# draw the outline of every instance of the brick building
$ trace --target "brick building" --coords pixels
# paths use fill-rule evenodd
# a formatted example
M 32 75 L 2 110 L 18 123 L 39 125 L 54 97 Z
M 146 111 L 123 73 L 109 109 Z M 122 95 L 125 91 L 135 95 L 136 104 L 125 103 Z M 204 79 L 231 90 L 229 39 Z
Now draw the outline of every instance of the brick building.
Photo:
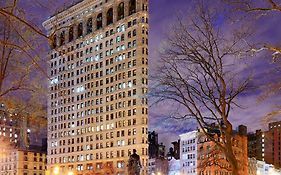
M 197 147 L 198 151 L 198 162 L 197 171 L 199 175 L 210 174 L 231 174 L 231 168 L 226 158 L 226 157 L 214 142 L 210 141 L 204 134 L 201 134 L 198 139 L 198 143 Z M 238 131 L 233 133 L 233 148 L 235 156 L 238 161 L 239 173 L 242 174 L 248 174 L 248 158 L 247 149 L 248 151 L 247 142 L 247 136 L 244 134 L 246 133 L 244 127 L 240 127 Z M 216 140 L 220 141 L 220 137 L 218 133 L 214 133 L 213 136 Z
M 275 122 L 269 123 L 269 130 L 265 132 L 264 136 L 265 152 L 265 162 L 269 164 L 273 164 L 275 167 L 280 168 L 281 168 L 281 121 L 277 121 L 279 122 Z

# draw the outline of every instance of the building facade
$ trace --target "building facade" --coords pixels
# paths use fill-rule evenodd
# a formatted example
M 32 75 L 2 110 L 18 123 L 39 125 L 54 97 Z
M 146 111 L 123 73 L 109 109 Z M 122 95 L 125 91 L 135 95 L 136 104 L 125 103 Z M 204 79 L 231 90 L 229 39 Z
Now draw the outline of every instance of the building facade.
M 192 175 L 197 175 L 197 156 L 198 158 L 197 151 L 197 145 L 200 132 L 196 130 L 194 131 L 193 131 L 183 134 L 180 135 L 180 148 L 181 146 L 180 154 L 181 170 L 181 174 Z
M 247 175 L 279 175 L 281 174 L 281 170 L 280 169 L 276 169 L 273 165 L 265 163 L 264 161 L 257 160 L 254 158 L 249 158 L 249 174 Z
M 255 158 L 257 160 L 264 161 L 265 153 L 265 134 L 267 133 L 260 131 L 262 130 L 256 130 L 256 132 L 254 133 L 249 133 L 248 136 L 248 154 L 249 158 Z
M 150 158 L 148 161 L 148 174 L 151 175 L 164 175 L 168 174 L 169 168 L 169 161 L 167 159 L 163 158 Z
M 127 174 L 127 161 L 134 148 L 141 157 L 142 174 L 146 174 L 148 155 L 148 135 L 147 131 L 148 121 L 148 108 L 146 95 L 147 91 L 148 55 L 148 0 L 81 0 L 67 9 L 63 10 L 49 18 L 43 24 L 52 39 L 49 64 L 49 72 L 51 79 L 49 87 L 48 108 L 48 168 L 51 173 L 55 171 L 64 174 L 70 171 L 76 174 Z
M 148 132 L 148 141 L 149 145 L 148 150 L 149 155 L 148 164 L 148 173 L 149 175 L 158 174 L 167 174 L 168 172 L 168 161 L 165 155 L 165 145 L 162 143 L 159 144 L 158 139 L 158 133 L 154 131 L 150 132 Z
M 178 158 L 178 160 L 173 157 L 170 161 L 169 159 L 169 162 L 168 175 L 182 175 L 181 171 L 182 165 L 181 167 L 181 162 Z
M 281 149 L 280 151 L 281 144 L 280 146 L 281 141 L 280 137 L 281 133 L 281 121 L 277 122 L 275 122 L 269 123 L 269 127 L 267 131 L 264 131 L 258 130 L 254 133 L 249 133 L 248 136 L 248 150 L 249 156 L 250 158 L 254 158 L 257 160 L 266 162 L 267 164 L 271 164 L 278 168 L 281 168 Z
M 197 151 L 198 156 L 198 160 L 197 170 L 198 174 L 203 175 L 208 174 L 224 174 L 228 175 L 232 174 L 231 166 L 230 165 L 224 153 L 218 147 L 214 142 L 209 140 L 203 133 L 198 140 L 198 146 L 197 144 L 198 153 Z M 232 145 L 236 158 L 238 161 L 238 168 L 239 174 L 248 174 L 248 156 L 247 152 L 248 152 L 246 131 L 245 133 L 243 127 L 243 131 L 238 130 L 238 132 L 234 131 L 233 134 L 233 145 Z M 221 139 L 218 133 L 213 133 L 214 140 L 221 141 Z
M 158 139 L 158 133 L 157 133 L 154 131 L 150 132 L 149 130 L 148 134 L 148 138 L 149 150 L 148 148 L 149 157 L 150 159 L 155 158 L 157 158 L 159 154 L 158 147 L 159 146 Z
M 281 121 L 277 122 L 275 122 L 269 123 L 269 130 L 265 132 L 264 136 L 265 152 L 265 157 L 264 159 L 266 163 L 271 164 L 278 168 L 281 168 Z
M 5 146 L 20 148 L 26 148 L 29 146 L 30 142 L 30 131 L 27 126 L 27 120 L 24 119 L 19 116 L 15 113 L 10 113 L 3 103 L 1 104 L 0 105 L 0 143 L 6 143 L 5 144 Z M 0 144 L 0 148 L 4 146 L 4 144 Z
M 179 140 L 172 142 L 173 148 L 173 156 L 176 160 L 180 159 L 180 148 L 181 150 L 180 144 L 180 140 Z
M 46 156 L 46 152 L 36 149 L 24 149 L 26 150 L 15 148 L 11 148 L 13 149 L 5 149 L 5 151 L 1 150 L 0 163 L 0 175 L 45 175 L 46 166 L 47 160 Z

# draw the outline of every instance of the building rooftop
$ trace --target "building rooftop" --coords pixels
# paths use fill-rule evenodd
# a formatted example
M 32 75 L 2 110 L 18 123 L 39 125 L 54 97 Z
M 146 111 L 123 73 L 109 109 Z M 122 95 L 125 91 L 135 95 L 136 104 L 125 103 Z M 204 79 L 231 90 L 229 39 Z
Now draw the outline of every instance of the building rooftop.
M 18 150 L 30 152 L 41 153 L 45 153 L 46 155 L 47 151 L 46 148 L 42 147 L 43 146 L 34 145 L 30 145 L 28 148 L 24 149 L 18 149 Z
M 281 121 L 275 121 L 277 122 L 273 122 L 269 123 L 269 129 L 271 129 L 277 127 L 281 127 Z
M 62 8 L 58 9 L 55 13 L 50 16 L 49 18 L 51 18 L 55 16 L 68 9 L 84 1 L 85 0 L 73 0 L 72 3 L 67 5 L 66 3 Z

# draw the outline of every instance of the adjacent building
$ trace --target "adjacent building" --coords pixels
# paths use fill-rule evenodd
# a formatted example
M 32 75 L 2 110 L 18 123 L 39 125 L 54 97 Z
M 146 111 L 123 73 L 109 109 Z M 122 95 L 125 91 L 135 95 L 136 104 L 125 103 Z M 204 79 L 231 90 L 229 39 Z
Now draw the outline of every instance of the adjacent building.
M 48 109 L 48 168 L 51 173 L 55 171 L 62 175 L 71 172 L 78 174 L 92 173 L 97 174 L 125 174 L 129 157 L 134 148 L 140 156 L 143 168 L 142 174 L 146 174 L 146 169 L 148 162 L 148 108 L 146 94 L 147 94 L 148 52 L 148 0 L 81 0 L 76 3 L 52 16 L 43 23 L 52 39 L 51 45 L 52 49 L 49 54 L 49 74 L 51 79 L 49 86 Z
M 218 146 L 214 142 L 209 140 L 204 134 L 201 134 L 199 138 L 198 139 L 198 143 L 197 147 L 198 151 L 198 161 L 197 170 L 198 174 L 202 175 L 205 174 L 231 174 L 231 167 L 225 155 Z M 238 164 L 239 174 L 248 174 L 248 153 L 247 155 L 248 150 L 247 143 L 246 127 L 244 126 L 239 126 L 237 131 L 233 131 L 233 143 L 232 147 L 235 154 L 237 161 L 238 159 Z M 221 141 L 221 138 L 219 132 L 213 132 L 212 134 L 215 140 L 220 141 Z
M 281 121 L 277 122 L 275 122 L 269 123 L 269 129 L 266 131 L 257 130 L 255 133 L 249 133 L 248 136 L 248 150 L 249 156 L 250 158 L 254 158 L 257 160 L 266 162 L 267 164 L 271 164 L 278 168 L 281 168 L 281 148 L 280 150 L 281 145 L 281 141 L 280 137 L 281 133 Z
M 180 159 L 180 152 L 181 148 L 180 145 L 180 140 L 179 140 L 172 142 L 173 148 L 173 156 L 176 160 Z
M 198 162 L 197 164 L 198 150 L 198 139 L 200 135 L 200 132 L 196 130 L 194 131 L 193 131 L 183 134 L 180 135 L 180 144 L 181 148 L 180 152 L 181 174 L 192 175 L 197 175 L 197 168 Z
M 180 158 L 181 159 L 177 160 L 173 157 L 170 159 L 169 174 L 174 175 L 178 174 L 191 175 L 208 175 L 215 174 L 213 175 L 226 174 L 231 174 L 231 169 L 230 165 L 223 152 L 218 148 L 216 144 L 208 138 L 206 136 L 202 130 L 195 130 L 180 135 Z M 242 125 L 238 127 L 237 131 L 233 131 L 233 149 L 235 153 L 236 158 L 239 160 L 238 163 L 240 174 L 248 174 L 247 134 L 247 128 Z M 219 141 L 221 140 L 220 131 L 215 127 L 206 130 L 214 139 Z
M 30 145 L 30 129 L 28 129 L 28 123 L 26 119 L 20 116 L 16 113 L 11 112 L 12 110 L 7 109 L 4 104 L 1 104 L 0 109 L 0 175 L 44 175 L 46 168 L 46 146 L 40 147 L 42 146 L 34 146 Z
M 154 131 L 150 132 L 149 130 L 148 135 L 148 141 L 149 147 L 148 151 L 149 155 L 149 158 L 154 158 L 158 157 L 159 153 L 158 149 L 159 145 L 158 140 L 158 133 L 157 133 Z
M 0 162 L 0 175 L 45 175 L 47 159 L 46 156 L 46 151 L 42 150 L 41 151 L 41 147 L 35 147 L 31 146 L 27 149 L 11 148 L 1 149 Z
M 30 129 L 28 129 L 27 124 L 27 120 L 21 117 L 15 113 L 11 113 L 5 106 L 5 104 L 1 103 L 0 106 L 0 142 L 5 143 L 6 147 L 8 145 L 11 147 L 23 148 L 27 148 L 29 146 L 30 142 Z M 4 145 L 0 144 L 0 148 L 4 146 Z
M 269 130 L 265 132 L 263 140 L 264 139 L 265 141 L 265 157 L 264 159 L 266 163 L 274 165 L 277 168 L 281 168 L 281 121 L 277 122 L 275 122 L 269 123 Z
M 159 145 L 158 138 L 158 133 L 154 131 L 150 132 L 149 131 L 148 138 L 149 147 L 148 150 L 149 155 L 148 166 L 148 174 L 151 175 L 156 174 L 154 175 L 161 174 L 167 174 L 168 172 L 168 161 L 165 155 L 165 147 L 162 142 Z
M 170 147 L 169 150 L 167 154 L 167 159 L 170 160 L 173 158 L 177 160 L 181 159 L 180 158 L 180 140 L 178 140 L 173 142 L 172 143 L 173 147 Z
M 260 130 L 256 130 L 256 132 L 254 133 L 248 133 L 248 154 L 249 158 L 255 158 L 257 160 L 264 161 L 265 145 L 265 133 Z
M 263 161 L 257 160 L 254 158 L 249 158 L 249 169 L 248 167 L 249 174 L 247 175 L 279 175 L 281 174 L 281 170 L 280 169 L 276 169 L 272 164 L 268 164 Z
M 178 160 L 173 157 L 171 158 L 173 159 L 169 160 L 168 174 L 166 175 L 182 175 L 181 172 L 181 167 L 182 169 L 181 164 L 181 162 L 178 158 Z
M 148 165 L 148 174 L 151 175 L 164 175 L 168 174 L 169 170 L 170 170 L 169 167 L 169 161 L 167 159 L 163 158 L 152 158 L 148 160 L 149 164 Z

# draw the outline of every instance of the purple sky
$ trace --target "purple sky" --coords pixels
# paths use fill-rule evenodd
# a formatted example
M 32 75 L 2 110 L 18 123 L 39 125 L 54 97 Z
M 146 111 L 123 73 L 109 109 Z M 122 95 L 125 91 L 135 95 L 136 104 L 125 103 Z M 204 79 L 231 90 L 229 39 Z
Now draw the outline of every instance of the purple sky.
M 150 61 L 150 70 L 152 73 L 158 58 L 158 51 L 165 37 L 169 32 L 169 29 L 175 20 L 177 14 L 185 14 L 192 8 L 191 1 L 181 0 L 169 1 L 171 0 L 163 0 L 159 1 L 151 1 L 150 8 L 150 53 L 149 57 Z M 261 90 L 256 90 L 247 93 L 239 97 L 238 101 L 239 101 L 243 108 L 234 110 L 231 114 L 231 119 L 235 125 L 243 124 L 248 126 L 248 130 L 253 131 L 260 128 L 265 129 L 267 128 L 267 124 L 262 120 L 267 113 L 277 108 L 277 104 L 280 107 L 281 102 L 280 93 L 260 103 L 257 99 L 261 94 Z M 157 105 L 150 108 L 150 129 L 153 129 L 161 133 L 160 140 L 167 144 L 171 141 L 174 140 L 177 135 L 186 131 L 191 130 L 196 128 L 196 122 L 191 120 L 187 121 L 177 121 L 166 117 L 172 111 L 163 105 Z M 276 12 L 276 13 L 269 14 L 256 22 L 255 27 L 256 25 L 257 40 L 280 45 L 281 37 L 280 28 L 281 30 L 281 13 Z M 247 61 L 256 79 L 254 83 L 260 87 L 266 87 L 270 81 L 276 81 L 275 77 L 280 76 L 280 71 L 274 74 L 270 71 L 273 67 L 270 56 L 271 55 L 258 55 L 260 58 L 253 58 Z M 281 120 L 280 115 L 271 120 Z
M 150 63 L 150 73 L 153 71 L 159 58 L 158 51 L 169 29 L 174 22 L 177 14 L 185 14 L 192 8 L 191 3 L 193 1 L 181 0 L 150 0 L 150 43 L 149 47 L 150 53 L 149 57 Z M 236 125 L 240 124 L 244 124 L 248 126 L 249 130 L 253 131 L 260 128 L 266 129 L 267 125 L 262 122 L 262 118 L 269 112 L 275 109 L 281 102 L 280 94 L 274 96 L 262 102 L 258 102 L 257 99 L 261 94 L 261 90 L 256 90 L 247 93 L 240 97 L 239 100 L 244 108 L 234 110 L 231 115 L 231 119 Z M 167 117 L 171 111 L 162 105 L 157 105 L 150 108 L 150 130 L 155 130 L 160 133 L 160 140 L 167 143 L 178 138 L 175 137 L 180 133 L 190 130 L 195 129 L 194 121 L 178 121 L 167 118 Z M 276 13 L 271 13 L 263 17 L 255 23 L 257 36 L 257 40 L 280 45 L 281 37 L 280 29 L 281 29 L 281 12 L 274 12 Z M 250 69 L 255 75 L 256 80 L 254 83 L 260 87 L 266 87 L 270 81 L 276 81 L 276 78 L 280 72 L 273 74 L 269 71 L 275 66 L 271 63 L 270 55 L 262 54 L 264 55 L 258 55 L 258 58 L 252 58 L 246 62 L 251 65 Z M 38 4 L 34 3 L 36 0 L 26 0 L 23 5 L 28 5 L 33 14 L 32 18 L 38 24 L 42 23 L 50 14 L 50 12 L 44 8 L 38 8 Z M 67 4 L 73 1 L 61 0 L 58 2 L 53 3 L 58 6 L 52 7 L 51 11 L 61 7 L 65 3 Z M 275 120 L 281 119 L 279 115 Z M 42 4 L 47 6 L 49 4 Z

